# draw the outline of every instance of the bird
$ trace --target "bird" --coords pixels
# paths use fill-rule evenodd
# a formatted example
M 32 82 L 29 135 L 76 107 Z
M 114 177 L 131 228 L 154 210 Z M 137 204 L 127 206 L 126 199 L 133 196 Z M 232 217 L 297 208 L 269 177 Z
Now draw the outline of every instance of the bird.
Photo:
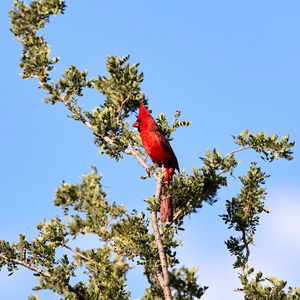
M 176 156 L 169 142 L 166 138 L 161 132 L 156 122 L 153 118 L 150 112 L 143 102 L 140 102 L 139 107 L 139 112 L 136 120 L 133 124 L 133 127 L 137 128 L 139 132 L 143 146 L 146 152 L 154 164 L 156 164 L 160 167 L 164 167 L 165 171 L 164 172 L 163 179 L 161 196 L 160 215 L 160 219 L 162 223 L 171 222 L 173 221 L 173 214 L 172 197 L 169 195 L 165 195 L 164 191 L 164 187 L 170 184 L 172 180 L 175 170 L 180 171 L 178 161 Z

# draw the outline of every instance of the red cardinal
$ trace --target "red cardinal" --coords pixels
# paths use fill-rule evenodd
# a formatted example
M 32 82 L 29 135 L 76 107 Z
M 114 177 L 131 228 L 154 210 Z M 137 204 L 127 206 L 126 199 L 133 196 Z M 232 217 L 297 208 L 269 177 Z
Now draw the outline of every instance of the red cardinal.
M 160 211 L 160 218 L 162 223 L 165 223 L 167 220 L 171 223 L 173 219 L 172 198 L 169 196 L 164 196 L 164 185 L 168 185 L 171 181 L 176 168 L 179 172 L 179 167 L 177 159 L 172 149 L 170 144 L 160 131 L 158 126 L 145 105 L 141 102 L 139 106 L 139 113 L 136 121 L 132 126 L 138 128 L 141 137 L 142 143 L 147 153 L 153 162 L 159 166 L 164 166 L 165 170 L 164 179 L 162 190 L 162 195 Z

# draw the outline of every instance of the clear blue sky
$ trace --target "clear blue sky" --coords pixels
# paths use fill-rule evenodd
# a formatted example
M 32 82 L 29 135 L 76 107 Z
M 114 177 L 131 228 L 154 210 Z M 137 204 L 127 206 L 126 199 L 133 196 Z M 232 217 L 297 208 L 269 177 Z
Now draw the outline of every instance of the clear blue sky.
M 103 1 L 92 0 L 88 1 L 67 1 L 68 7 L 64 16 L 52 18 L 50 24 L 43 32 L 51 46 L 53 55 L 62 57 L 53 74 L 56 79 L 71 63 L 88 70 L 90 77 L 105 73 L 105 56 L 115 54 L 122 56 L 130 53 L 132 63 L 140 62 L 145 75 L 143 89 L 149 100 L 149 105 L 155 115 L 162 112 L 170 117 L 179 108 L 184 118 L 192 120 L 192 126 L 178 130 L 172 143 L 181 168 L 190 172 L 193 166 L 200 166 L 199 156 L 203 156 L 206 149 L 218 148 L 223 155 L 235 148 L 231 137 L 248 128 L 253 132 L 264 131 L 268 133 L 288 134 L 296 141 L 295 158 L 292 162 L 259 163 L 271 176 L 267 184 L 269 192 L 266 202 L 272 213 L 264 217 L 251 251 L 254 267 L 268 275 L 274 275 L 286 280 L 290 286 L 300 286 L 298 270 L 300 266 L 300 205 L 299 201 L 300 139 L 300 91 L 299 87 L 300 71 L 300 1 L 259 0 L 165 1 Z M 154 182 L 140 181 L 139 176 L 145 173 L 130 156 L 118 163 L 98 155 L 89 130 L 81 124 L 66 117 L 67 111 L 62 105 L 53 106 L 42 103 L 43 92 L 38 89 L 35 80 L 21 80 L 18 62 L 21 55 L 21 48 L 9 31 L 8 11 L 13 1 L 0 1 L 1 87 L 1 116 L 0 123 L 1 145 L 0 149 L 1 187 L 0 238 L 15 241 L 20 231 L 30 237 L 35 234 L 35 225 L 44 218 L 50 218 L 60 213 L 52 204 L 54 192 L 63 179 L 76 184 L 81 174 L 90 171 L 90 166 L 94 164 L 103 175 L 103 182 L 110 199 L 140 210 L 144 208 L 143 198 L 153 194 Z M 242 295 L 232 291 L 240 285 L 231 266 L 233 260 L 223 243 L 230 234 L 218 215 L 224 212 L 226 199 L 233 197 L 239 182 L 232 180 L 232 188 L 221 191 L 217 205 L 203 209 L 188 220 L 187 229 L 182 235 L 184 246 L 178 251 L 182 264 L 199 267 L 199 282 L 210 287 L 203 300 L 242 299 Z M 5 272 L 0 273 L 0 298 L 8 300 L 25 299 L 35 282 L 30 273 L 22 269 L 17 276 L 8 277 Z M 143 294 L 141 289 L 135 287 L 146 284 L 138 268 L 130 272 L 129 286 L 134 300 Z M 90 108 L 100 103 L 101 98 L 91 92 L 81 103 Z M 254 152 L 238 157 L 246 163 L 240 170 L 246 171 L 250 160 L 258 159 Z M 43 300 L 54 299 L 48 293 L 41 293 Z M 84 241 L 95 246 L 95 241 Z

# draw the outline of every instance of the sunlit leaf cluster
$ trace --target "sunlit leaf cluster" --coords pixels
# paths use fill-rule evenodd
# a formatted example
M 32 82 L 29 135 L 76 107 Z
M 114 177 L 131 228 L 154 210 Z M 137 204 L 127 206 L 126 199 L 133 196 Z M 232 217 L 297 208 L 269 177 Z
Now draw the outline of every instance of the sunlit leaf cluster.
M 240 180 L 243 185 L 239 194 L 231 199 L 226 201 L 226 213 L 221 216 L 228 228 L 232 228 L 237 232 L 241 234 L 239 237 L 234 237 L 232 235 L 226 243 L 230 253 L 236 256 L 236 262 L 234 263 L 234 267 L 245 267 L 247 263 L 249 255 L 249 245 L 253 243 L 253 240 L 256 229 L 259 224 L 260 216 L 261 212 L 268 212 L 265 206 L 264 201 L 266 194 L 265 188 L 262 186 L 265 184 L 265 180 L 268 176 L 258 167 L 256 163 L 252 163 L 249 171 L 246 176 L 240 176 Z
M 171 288 L 173 292 L 173 299 L 177 300 L 200 299 L 208 288 L 207 286 L 201 287 L 197 282 L 197 277 L 196 275 L 197 269 L 193 268 L 190 269 L 184 266 L 178 269 L 175 268 L 171 270 L 170 275 L 170 280 Z M 163 295 L 158 286 L 152 284 L 151 288 L 146 289 L 145 295 L 140 300 L 159 300 L 163 299 Z
M 103 107 L 112 108 L 118 113 L 115 116 L 119 122 L 124 118 L 128 117 L 130 112 L 135 112 L 137 105 L 140 101 L 145 101 L 144 95 L 140 88 L 140 84 L 143 82 L 144 74 L 138 70 L 139 64 L 129 65 L 129 55 L 122 58 L 118 58 L 117 56 L 111 56 L 107 57 L 106 65 L 106 69 L 108 73 L 108 77 L 103 75 L 92 81 L 93 87 L 106 97 Z
M 284 158 L 288 160 L 293 160 L 292 152 L 291 148 L 294 146 L 295 142 L 290 142 L 288 135 L 283 136 L 281 140 L 278 139 L 278 135 L 274 134 L 268 137 L 265 132 L 261 132 L 256 135 L 251 134 L 248 130 L 244 130 L 239 136 L 234 136 L 234 140 L 236 144 L 246 147 L 253 148 L 257 152 L 261 154 L 263 159 L 270 162 L 277 159 Z
M 165 115 L 163 114 L 159 114 L 156 118 L 157 123 L 160 129 L 161 133 L 165 136 L 167 140 L 171 141 L 173 139 L 171 136 L 172 133 L 176 131 L 177 128 L 182 127 L 188 127 L 191 123 L 191 121 L 187 120 L 179 120 L 181 113 L 180 111 L 176 111 L 173 122 L 169 125 L 169 124 Z
M 274 276 L 268 277 L 263 277 L 262 272 L 259 272 L 253 276 L 254 270 L 250 269 L 247 275 L 242 275 L 240 279 L 243 287 L 238 290 L 245 294 L 244 300 L 249 300 L 294 300 L 300 300 L 300 288 L 296 288 L 288 287 L 287 289 L 287 282 L 283 280 L 278 279 Z M 249 279 L 250 274 L 252 278 Z
M 21 59 L 20 66 L 23 70 L 22 77 L 26 79 L 32 77 L 47 78 L 49 73 L 53 69 L 53 65 L 58 61 L 58 58 L 50 59 L 50 50 L 49 46 L 45 41 L 43 37 L 36 35 L 37 30 L 44 27 L 49 21 L 49 17 L 52 15 L 56 15 L 64 12 L 66 6 L 64 1 L 60 0 L 38 1 L 37 0 L 33 1 L 28 5 L 23 1 L 15 0 L 14 3 L 15 8 L 10 11 L 11 25 L 11 31 L 23 44 L 23 55 Z
M 203 295 L 205 291 L 208 287 L 204 286 L 204 287 L 199 286 L 197 283 L 197 278 L 196 274 L 197 270 L 196 268 L 192 268 L 190 269 L 184 266 L 179 269 L 173 269 L 171 273 L 171 285 L 175 292 L 174 293 L 174 300 L 196 299 L 200 299 Z

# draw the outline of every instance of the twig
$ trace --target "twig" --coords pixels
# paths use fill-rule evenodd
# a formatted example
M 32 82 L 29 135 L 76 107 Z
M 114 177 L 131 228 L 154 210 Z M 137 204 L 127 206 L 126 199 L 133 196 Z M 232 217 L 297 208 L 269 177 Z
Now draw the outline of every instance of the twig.
M 229 156 L 238 152 L 253 148 L 255 147 L 253 146 L 244 146 L 246 147 L 242 147 L 232 151 L 225 155 L 225 158 Z
M 123 100 L 121 104 L 120 108 L 118 112 L 117 119 L 116 117 L 117 121 L 118 124 L 122 115 L 122 113 L 123 105 L 130 99 L 131 95 L 132 94 L 128 94 L 126 98 L 124 99 Z
M 168 265 L 163 243 L 161 237 L 161 235 L 159 231 L 157 219 L 157 213 L 156 211 L 152 211 L 151 218 L 155 240 L 158 251 L 159 256 L 162 270 L 162 274 L 158 274 L 158 278 L 163 290 L 165 296 L 165 300 L 172 300 L 171 292 L 170 287 L 170 280 L 169 276 Z M 158 181 L 157 182 L 155 197 L 160 200 L 161 191 L 162 187 L 162 180 Z
M 46 278 L 52 277 L 51 276 L 51 275 L 48 271 L 40 269 L 37 267 L 31 264 L 19 259 L 14 258 L 10 258 L 0 253 L 0 259 L 2 259 L 8 262 L 12 262 L 18 265 L 20 265 L 28 269 L 33 271 Z M 66 286 L 69 292 L 71 292 L 75 294 L 76 295 L 76 299 L 81 300 L 86 300 L 86 298 L 72 286 L 68 284 Z
M 249 245 L 247 241 L 246 234 L 246 232 L 244 228 L 242 231 L 242 239 L 244 243 L 246 251 L 246 260 L 248 261 L 250 254 Z
M 96 271 L 93 267 L 92 268 L 90 264 L 89 266 L 89 262 L 91 264 L 97 265 L 97 262 L 88 257 L 74 249 L 65 244 L 62 244 L 63 247 L 69 250 L 75 254 L 76 255 L 80 257 L 83 261 L 82 263 L 89 269 L 94 272 L 96 272 Z
M 232 151 L 225 155 L 224 158 L 225 158 L 238 152 L 246 150 L 253 148 L 255 147 L 253 146 L 245 146 Z M 184 208 L 181 208 L 175 215 L 171 224 L 174 224 L 175 222 L 179 217 L 184 210 Z M 220 176 L 225 173 L 229 171 L 228 169 L 225 169 L 216 174 L 216 176 Z M 190 202 L 191 200 L 186 203 L 186 207 Z
M 154 171 L 151 167 L 151 166 L 147 164 L 143 158 L 133 149 L 131 145 L 130 144 L 126 150 L 125 148 L 125 153 L 129 155 L 132 155 L 139 163 L 142 167 L 146 169 L 149 174 L 151 174 L 156 181 L 160 181 L 161 180 L 160 178 Z
M 97 263 L 83 254 L 72 248 L 66 244 L 62 244 L 63 247 L 69 250 L 75 254 L 76 255 L 83 259 L 83 260 L 91 262 L 95 263 Z
M 169 224 L 174 224 L 175 222 L 179 217 L 183 211 L 184 209 L 181 208 L 175 215 L 173 218 L 172 222 Z M 189 201 L 186 203 L 186 207 L 188 205 Z
M 111 222 L 112 221 L 117 217 L 112 216 L 114 217 L 110 217 L 105 223 L 105 230 L 108 231 L 108 228 Z
M 255 147 L 253 146 L 244 146 L 246 147 L 242 147 L 232 151 L 225 155 L 224 158 L 228 158 L 227 157 L 232 155 L 238 152 L 246 150 L 253 148 Z M 225 173 L 229 171 L 229 169 L 224 169 L 215 175 L 220 176 Z
M 9 258 L 6 256 L 0 253 L 0 258 L 9 262 L 10 261 L 16 264 L 20 265 L 37 273 L 44 277 L 49 277 L 51 276 L 50 273 L 44 270 L 42 270 L 35 266 L 22 260 L 14 258 Z
M 250 254 L 249 245 L 247 241 L 245 229 L 243 229 L 242 232 L 242 239 L 245 246 L 246 252 L 246 256 L 245 258 L 246 262 L 248 262 L 248 261 Z M 241 267 L 243 275 L 247 275 L 248 270 L 247 265 L 247 263 L 246 264 Z

